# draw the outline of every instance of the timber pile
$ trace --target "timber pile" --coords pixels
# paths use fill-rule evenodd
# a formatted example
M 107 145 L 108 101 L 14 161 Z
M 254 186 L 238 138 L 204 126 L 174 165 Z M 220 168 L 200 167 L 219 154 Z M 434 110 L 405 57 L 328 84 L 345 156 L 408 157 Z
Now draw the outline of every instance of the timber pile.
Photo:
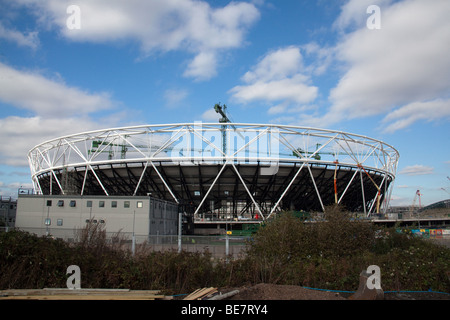
M 210 288 L 206 288 L 198 289 L 193 292 L 184 298 L 183 300 L 201 300 L 207 297 L 211 296 L 216 293 L 217 293 L 217 288 L 211 287 Z
M 42 289 L 20 289 L 0 290 L 0 300 L 167 300 L 172 298 L 160 294 L 159 290 L 140 290 L 118 289 L 75 289 L 53 288 L 46 288 Z

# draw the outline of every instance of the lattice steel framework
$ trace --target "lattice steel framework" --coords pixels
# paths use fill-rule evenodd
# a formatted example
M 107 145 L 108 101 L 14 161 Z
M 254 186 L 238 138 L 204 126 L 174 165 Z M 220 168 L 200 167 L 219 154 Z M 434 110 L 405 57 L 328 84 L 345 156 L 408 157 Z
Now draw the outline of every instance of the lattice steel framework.
M 45 142 L 33 148 L 28 155 L 35 192 L 44 194 L 115 195 L 147 195 L 177 202 L 181 205 L 190 207 L 197 214 L 211 213 L 239 215 L 248 214 L 266 219 L 276 212 L 285 209 L 321 211 L 328 205 L 338 202 L 350 210 L 370 214 L 386 210 L 396 172 L 399 154 L 395 148 L 381 141 L 360 135 L 331 130 L 283 125 L 251 124 L 235 124 L 193 123 L 152 125 L 105 129 L 66 136 Z

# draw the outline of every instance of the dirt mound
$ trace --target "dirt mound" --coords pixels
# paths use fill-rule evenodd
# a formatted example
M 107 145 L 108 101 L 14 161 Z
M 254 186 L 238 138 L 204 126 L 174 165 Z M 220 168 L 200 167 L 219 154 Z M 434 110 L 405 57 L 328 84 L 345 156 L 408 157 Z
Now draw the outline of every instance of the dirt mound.
M 305 288 L 300 286 L 267 284 L 262 283 L 252 286 L 237 288 L 240 292 L 227 300 L 347 300 L 353 293 L 340 293 L 310 289 Z M 384 296 L 384 300 L 450 300 L 450 294 L 446 293 L 432 292 L 415 292 L 385 292 Z
M 304 288 L 305 287 L 290 285 L 283 285 L 265 284 L 261 283 L 254 286 L 240 288 L 238 294 L 230 298 L 229 300 L 346 300 L 340 293 L 313 290 Z

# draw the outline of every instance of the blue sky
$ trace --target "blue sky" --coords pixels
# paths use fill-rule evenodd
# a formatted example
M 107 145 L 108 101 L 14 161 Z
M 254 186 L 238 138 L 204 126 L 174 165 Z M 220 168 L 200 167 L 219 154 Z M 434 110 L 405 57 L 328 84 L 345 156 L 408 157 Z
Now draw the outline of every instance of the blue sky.
M 364 135 L 385 141 L 400 151 L 400 160 L 391 205 L 410 205 L 417 189 L 421 189 L 423 205 L 450 198 L 450 129 L 450 1 L 444 0 L 399 0 L 317 0 L 256 0 L 252 1 L 134 0 L 2 0 L 0 14 L 0 157 L 0 196 L 15 196 L 20 186 L 31 187 L 30 175 L 26 157 L 27 151 L 38 143 L 67 134 L 115 126 L 203 121 L 217 121 L 218 116 L 212 108 L 216 102 L 226 103 L 233 121 L 245 123 L 275 123 L 336 129 Z M 372 4 L 378 7 L 379 12 L 367 10 Z

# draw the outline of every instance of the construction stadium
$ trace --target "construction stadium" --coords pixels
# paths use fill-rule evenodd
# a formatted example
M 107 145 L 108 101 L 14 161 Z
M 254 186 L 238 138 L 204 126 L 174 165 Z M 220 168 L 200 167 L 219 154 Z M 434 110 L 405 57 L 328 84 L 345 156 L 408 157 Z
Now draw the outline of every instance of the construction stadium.
M 147 125 L 115 128 L 79 133 L 54 139 L 35 146 L 28 154 L 34 188 L 37 194 L 48 195 L 107 196 L 147 196 L 176 203 L 181 210 L 196 219 L 209 220 L 266 220 L 282 210 L 307 211 L 323 211 L 326 206 L 338 203 L 348 210 L 362 213 L 368 216 L 386 212 L 400 154 L 395 148 L 379 140 L 356 134 L 332 130 L 287 125 L 230 123 L 222 106 L 216 105 L 215 110 L 223 116 L 219 123 L 190 123 Z

